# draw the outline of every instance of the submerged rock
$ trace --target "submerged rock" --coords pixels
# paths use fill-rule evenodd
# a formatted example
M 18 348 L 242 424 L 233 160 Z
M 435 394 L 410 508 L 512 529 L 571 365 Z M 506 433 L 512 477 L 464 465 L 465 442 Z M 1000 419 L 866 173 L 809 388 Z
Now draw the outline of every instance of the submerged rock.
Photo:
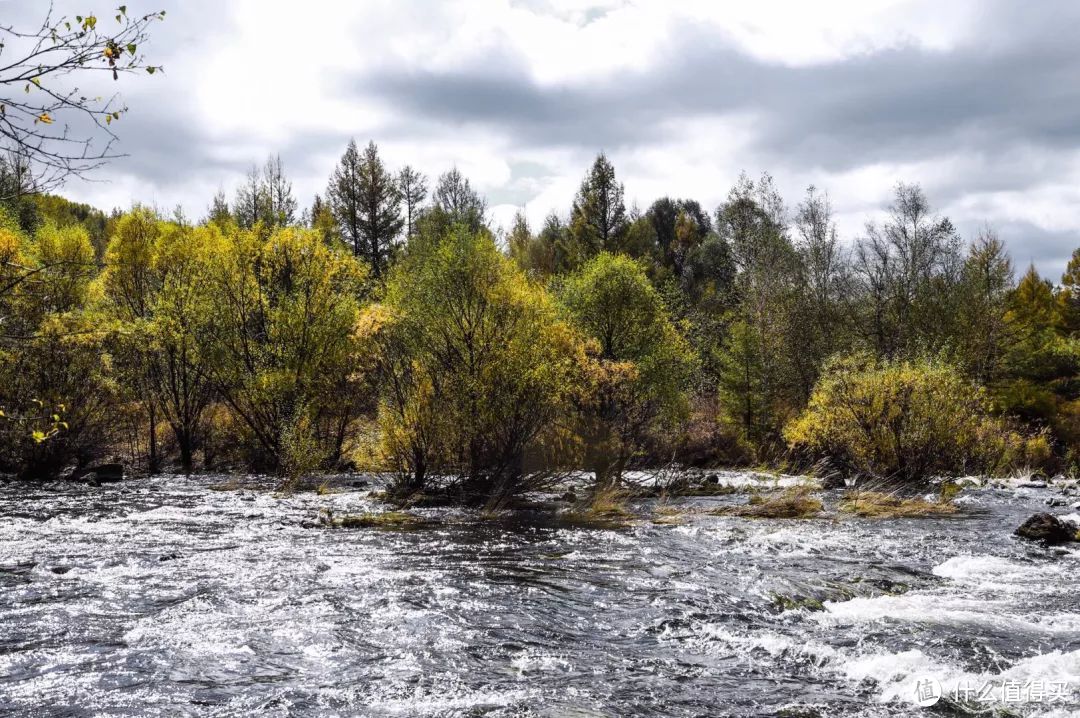
M 122 481 L 124 477 L 124 468 L 123 464 L 117 463 L 109 463 L 90 467 L 81 472 L 80 477 L 92 485 L 97 485 L 103 483 L 113 483 Z
M 1077 527 L 1074 523 L 1062 520 L 1048 513 L 1039 513 L 1028 518 L 1013 534 L 1023 538 L 1039 541 L 1049 545 L 1064 543 L 1077 540 Z

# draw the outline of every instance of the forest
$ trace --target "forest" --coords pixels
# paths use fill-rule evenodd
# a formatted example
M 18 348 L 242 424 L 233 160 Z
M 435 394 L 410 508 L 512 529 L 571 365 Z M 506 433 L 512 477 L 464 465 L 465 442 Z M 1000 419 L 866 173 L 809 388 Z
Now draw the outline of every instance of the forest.
M 491 229 L 485 200 L 456 167 L 431 180 L 411 167 L 388 168 L 375 145 L 350 142 L 322 193 L 302 212 L 279 156 L 253 168 L 232 198 L 219 191 L 200 220 L 143 206 L 108 214 L 29 187 L 17 154 L 0 165 L 0 470 L 29 480 L 69 476 L 98 461 L 120 461 L 141 472 L 260 472 L 294 483 L 322 472 L 386 472 L 399 496 L 438 491 L 464 503 L 498 505 L 578 469 L 592 472 L 598 487 L 617 485 L 628 468 L 669 466 L 764 466 L 834 476 L 869 476 L 908 484 L 939 475 L 1080 472 L 1080 249 L 1057 278 L 1014 268 L 1003 242 L 990 228 L 964 239 L 917 184 L 897 183 L 884 218 L 856 237 L 839 237 L 827 192 L 812 186 L 793 204 L 781 197 L 770 175 L 741 176 L 715 210 L 688 198 L 660 197 L 645 210 L 626 206 L 623 185 L 606 155 L 597 155 L 567 210 L 532 228 L 521 211 L 507 231 Z

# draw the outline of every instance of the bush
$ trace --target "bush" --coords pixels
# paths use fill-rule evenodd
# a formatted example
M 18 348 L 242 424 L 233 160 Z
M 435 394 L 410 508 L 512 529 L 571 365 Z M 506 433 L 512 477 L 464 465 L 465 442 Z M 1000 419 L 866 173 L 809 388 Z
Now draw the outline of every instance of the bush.
M 599 483 L 617 482 L 630 459 L 644 446 L 651 433 L 679 425 L 689 412 L 686 390 L 695 359 L 689 345 L 670 318 L 662 297 L 649 281 L 643 266 L 628 257 L 603 252 L 566 279 L 558 296 L 573 324 L 591 340 L 586 392 L 578 403 L 580 427 L 587 449 L 586 461 Z
M 561 441 L 560 420 L 569 413 L 569 396 L 575 392 L 584 355 L 580 339 L 560 318 L 546 290 L 530 281 L 508 258 L 502 255 L 489 235 L 459 226 L 447 235 L 412 243 L 409 255 L 390 273 L 383 302 L 367 309 L 356 330 L 375 358 L 380 396 L 379 413 L 384 452 L 403 478 L 398 488 L 403 493 L 420 490 L 435 477 L 452 479 L 468 500 L 498 503 L 533 486 L 531 481 L 556 460 L 569 461 L 573 452 L 557 451 Z
M 785 437 L 794 453 L 808 459 L 827 459 L 843 472 L 911 482 L 936 474 L 977 471 L 994 472 L 1028 459 L 1029 439 L 989 413 L 989 404 L 983 390 L 969 382 L 953 366 L 934 360 L 900 361 L 879 361 L 863 354 L 829 362 L 803 414 L 785 428 Z M 1039 454 L 1042 441 L 1036 437 L 1030 448 L 1031 454 Z
M 201 285 L 210 313 L 203 350 L 212 386 L 252 440 L 253 466 L 290 472 L 289 443 L 297 438 L 289 433 L 303 412 L 307 438 L 302 443 L 317 442 L 324 457 L 338 457 L 347 424 L 359 414 L 362 377 L 354 375 L 358 367 L 357 345 L 353 334 L 364 290 L 365 270 L 353 256 L 325 246 L 316 232 L 285 227 L 264 238 L 257 232 L 232 231 L 209 249 L 208 275 Z M 302 453 L 310 456 L 309 445 Z

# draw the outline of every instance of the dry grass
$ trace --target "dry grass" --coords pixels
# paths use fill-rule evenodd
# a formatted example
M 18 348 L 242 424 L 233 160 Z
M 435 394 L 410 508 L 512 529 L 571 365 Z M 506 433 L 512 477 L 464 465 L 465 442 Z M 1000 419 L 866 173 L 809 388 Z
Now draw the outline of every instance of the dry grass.
M 957 507 L 949 500 L 935 501 L 928 501 L 922 498 L 905 498 L 889 493 L 874 491 L 853 492 L 846 493 L 839 505 L 839 511 L 869 518 L 894 518 L 948 515 L 956 513 Z
M 655 509 L 652 523 L 660 525 L 682 525 L 686 523 L 688 517 L 695 512 L 684 507 L 668 506 L 660 506 Z
M 620 528 L 629 525 L 637 516 L 629 508 L 627 504 L 632 495 L 632 491 L 613 485 L 598 488 L 588 497 L 587 503 L 563 514 L 563 520 L 574 525 L 589 526 L 601 528 Z
M 355 515 L 347 515 L 334 519 L 330 519 L 329 525 L 341 528 L 374 528 L 399 530 L 416 528 L 431 523 L 430 521 L 406 512 L 391 511 L 376 513 L 367 513 Z
M 789 519 L 798 518 L 811 518 L 820 514 L 824 507 L 822 501 L 811 495 L 809 487 L 800 486 L 787 489 L 778 495 L 766 497 L 755 493 L 746 505 L 715 509 L 711 513 L 715 515 L 731 515 L 749 518 Z

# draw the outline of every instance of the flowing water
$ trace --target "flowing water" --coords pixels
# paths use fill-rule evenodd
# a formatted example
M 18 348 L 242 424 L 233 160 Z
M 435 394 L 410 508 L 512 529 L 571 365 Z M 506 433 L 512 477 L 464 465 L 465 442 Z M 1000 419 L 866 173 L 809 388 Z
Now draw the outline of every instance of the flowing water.
M 1045 548 L 1012 538 L 1011 531 L 1053 494 L 1047 489 L 984 488 L 964 493 L 959 517 L 892 520 L 755 520 L 695 514 L 679 526 L 643 522 L 622 529 L 563 525 L 542 514 L 522 513 L 501 521 L 484 521 L 465 511 L 429 510 L 441 523 L 408 531 L 311 527 L 321 506 L 342 514 L 375 508 L 365 489 L 278 498 L 268 491 L 212 491 L 213 480 L 164 477 L 103 487 L 0 485 L 0 716 L 869 716 L 964 715 L 985 709 L 1008 715 L 1080 716 L 1080 596 L 1076 582 L 1080 551 Z M 930 709 L 917 706 L 919 677 L 937 679 L 946 697 Z M 698 508 L 745 500 L 735 496 L 678 502 Z

